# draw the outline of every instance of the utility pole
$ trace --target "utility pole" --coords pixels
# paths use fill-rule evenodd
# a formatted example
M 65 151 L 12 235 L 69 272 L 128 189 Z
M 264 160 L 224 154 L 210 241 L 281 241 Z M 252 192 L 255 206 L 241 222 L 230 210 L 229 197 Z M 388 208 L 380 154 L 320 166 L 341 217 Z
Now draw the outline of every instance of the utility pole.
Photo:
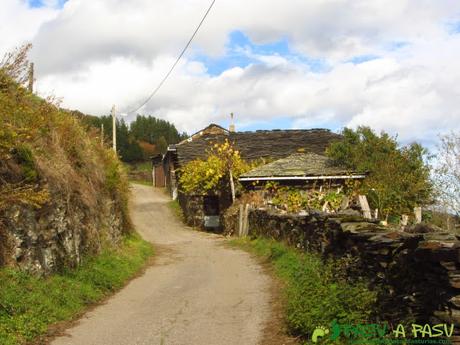
M 117 153 L 116 136 L 116 115 L 115 106 L 114 104 L 111 111 L 112 117 L 112 127 L 113 145 L 113 149 L 115 153 Z
M 28 91 L 32 93 L 33 92 L 34 76 L 34 63 L 30 63 L 28 77 Z

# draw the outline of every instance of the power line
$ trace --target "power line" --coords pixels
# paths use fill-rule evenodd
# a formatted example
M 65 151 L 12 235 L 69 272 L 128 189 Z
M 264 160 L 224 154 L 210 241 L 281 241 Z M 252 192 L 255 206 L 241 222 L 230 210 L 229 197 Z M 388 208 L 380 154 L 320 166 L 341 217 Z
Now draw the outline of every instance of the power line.
M 199 24 L 192 35 L 184 48 L 169 71 L 168 72 L 158 85 L 144 102 L 138 107 L 133 110 L 130 111 L 126 114 L 131 114 L 136 112 L 149 102 L 162 86 L 170 75 L 184 54 L 190 45 L 208 15 L 212 8 L 216 0 L 213 0 L 209 7 L 205 13 Z

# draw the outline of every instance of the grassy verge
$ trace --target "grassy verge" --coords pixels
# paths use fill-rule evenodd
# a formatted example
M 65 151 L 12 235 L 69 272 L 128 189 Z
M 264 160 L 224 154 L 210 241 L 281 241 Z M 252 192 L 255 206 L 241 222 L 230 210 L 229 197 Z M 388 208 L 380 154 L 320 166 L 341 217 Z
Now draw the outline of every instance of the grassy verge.
M 108 250 L 94 258 L 90 258 L 78 269 L 44 278 L 35 277 L 26 273 L 11 269 L 0 269 L 0 344 L 5 345 L 24 344 L 47 332 L 48 326 L 59 321 L 69 320 L 77 316 L 88 306 L 104 298 L 120 288 L 143 267 L 148 259 L 154 253 L 151 245 L 136 235 L 131 235 L 125 238 L 120 248 Z
M 152 185 L 152 181 L 138 180 L 130 179 L 129 182 L 136 184 L 138 184 L 146 186 L 153 187 Z
M 238 239 L 230 241 L 232 245 L 240 247 L 268 260 L 273 265 L 275 273 L 283 282 L 286 301 L 286 319 L 288 327 L 292 335 L 298 336 L 305 341 L 310 338 L 313 331 L 318 325 L 328 327 L 334 319 L 339 323 L 344 324 L 366 323 L 371 315 L 376 298 L 376 294 L 368 290 L 366 282 L 349 283 L 343 275 L 342 263 L 338 261 L 332 261 L 324 262 L 317 254 L 300 252 L 276 241 L 264 239 Z M 345 340 L 336 339 L 333 344 L 346 344 Z M 332 343 L 327 339 L 323 339 L 320 344 Z
M 151 162 L 142 162 L 140 163 L 134 163 L 132 164 L 124 163 L 125 167 L 127 171 L 130 182 L 151 186 L 152 186 L 152 167 Z
M 176 199 L 177 200 L 172 200 L 168 202 L 168 205 L 174 214 L 179 220 L 183 221 L 184 219 L 184 217 L 183 212 L 178 200 Z

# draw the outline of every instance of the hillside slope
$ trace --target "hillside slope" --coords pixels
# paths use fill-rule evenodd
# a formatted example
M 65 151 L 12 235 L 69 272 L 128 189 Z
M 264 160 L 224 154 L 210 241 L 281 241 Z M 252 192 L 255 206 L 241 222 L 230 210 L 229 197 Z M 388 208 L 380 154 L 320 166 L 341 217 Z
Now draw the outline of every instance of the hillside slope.
M 77 118 L 65 111 L 60 110 L 53 100 L 44 100 L 32 95 L 0 69 L 0 266 L 18 266 L 28 271 L 46 273 L 78 265 L 86 254 L 97 254 L 104 246 L 118 243 L 123 233 L 130 231 L 130 220 L 127 212 L 128 184 L 120 163 L 111 150 L 101 146 L 99 138 L 93 133 L 88 133 Z

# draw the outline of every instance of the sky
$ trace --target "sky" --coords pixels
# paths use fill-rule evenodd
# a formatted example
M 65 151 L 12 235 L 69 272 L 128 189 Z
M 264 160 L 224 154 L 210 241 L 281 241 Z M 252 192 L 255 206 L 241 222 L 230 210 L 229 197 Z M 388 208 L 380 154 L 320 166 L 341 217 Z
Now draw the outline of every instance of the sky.
M 396 135 L 403 144 L 418 141 L 432 148 L 441 133 L 460 130 L 460 0 L 282 0 L 217 0 L 207 19 L 184 57 L 159 92 L 139 111 L 173 122 L 181 131 L 194 132 L 213 122 L 228 127 L 230 112 L 234 113 L 237 130 L 309 128 L 327 128 L 338 132 L 345 126 L 354 128 L 364 125 Z M 108 114 L 114 103 L 121 116 L 139 106 L 157 85 L 175 60 L 210 4 L 209 0 L 2 0 L 0 15 L 0 55 L 26 42 L 34 44 L 29 58 L 36 64 L 36 92 L 42 96 L 54 95 L 62 100 L 62 106 L 95 115 Z M 132 120 L 136 114 L 127 114 L 126 120 Z

